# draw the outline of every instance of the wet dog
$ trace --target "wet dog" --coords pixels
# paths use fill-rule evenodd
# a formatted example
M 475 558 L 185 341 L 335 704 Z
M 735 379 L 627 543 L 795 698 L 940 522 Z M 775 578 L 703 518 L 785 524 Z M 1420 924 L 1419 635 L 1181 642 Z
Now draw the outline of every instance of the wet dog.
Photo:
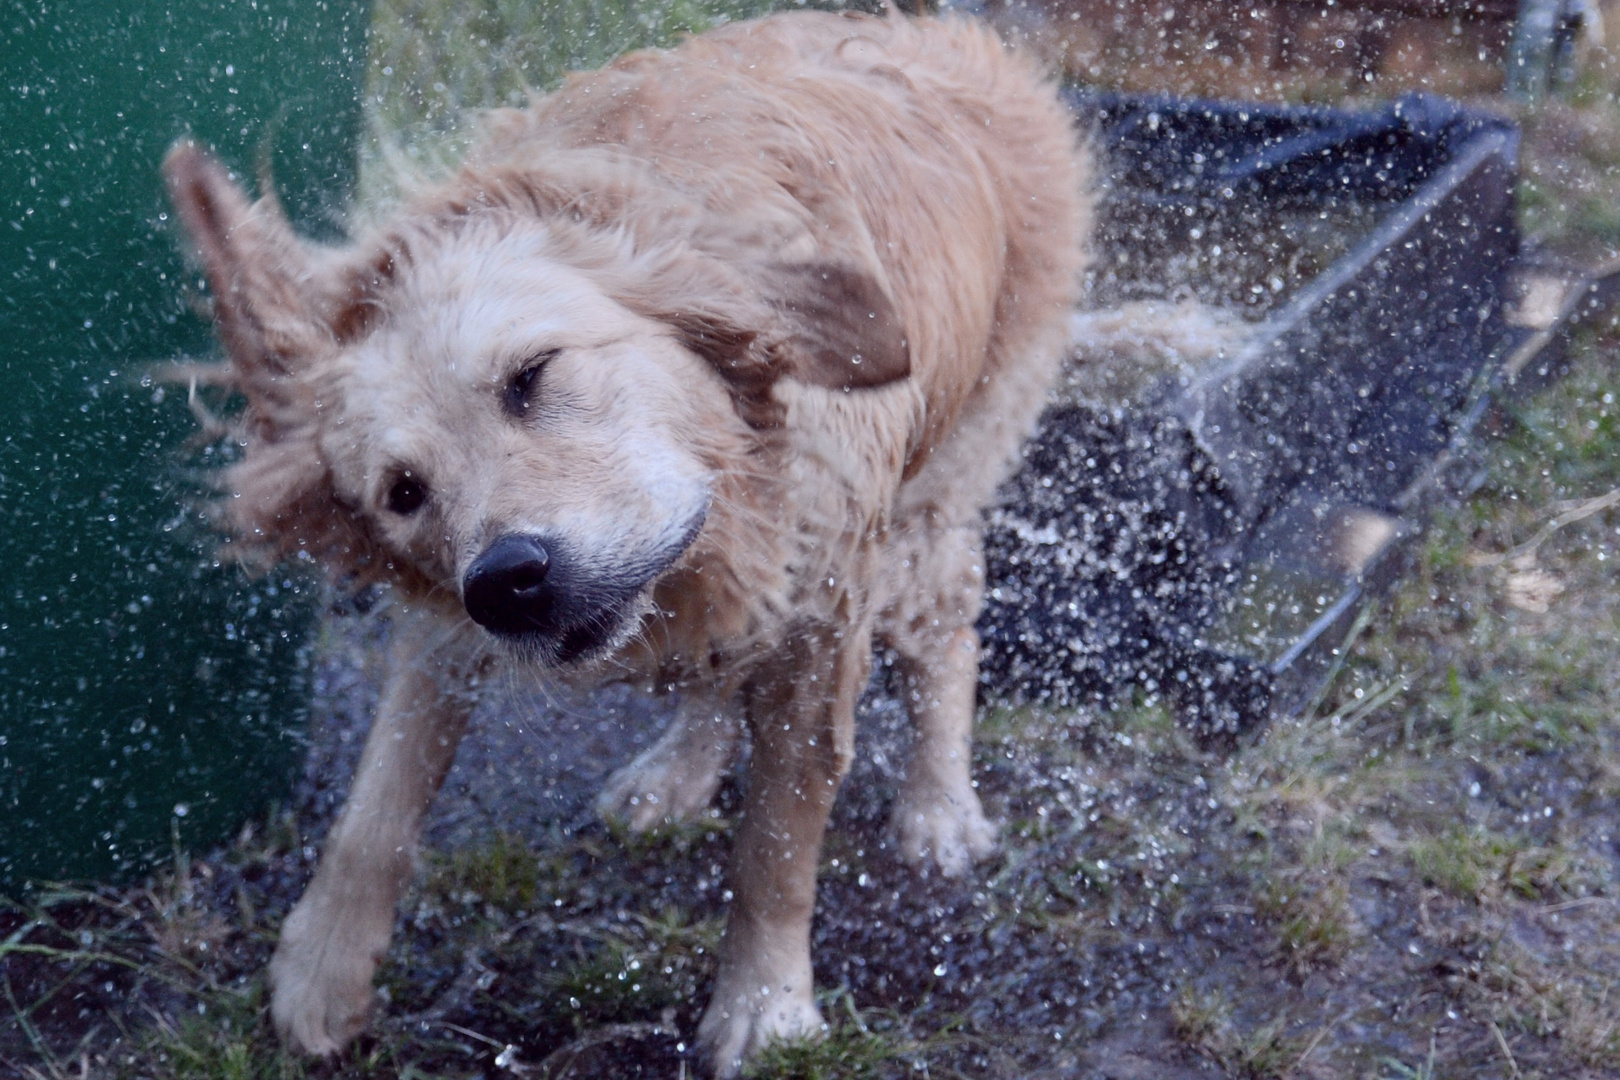
M 175 147 L 165 165 L 169 191 L 210 279 L 228 383 L 247 400 L 221 506 L 231 549 L 250 564 L 306 556 L 351 579 L 391 582 L 399 616 L 386 685 L 352 790 L 308 890 L 286 920 L 272 965 L 274 1023 L 291 1044 L 318 1055 L 337 1051 L 362 1028 L 425 812 L 447 770 L 480 687 L 505 663 L 574 678 L 644 677 L 681 687 L 686 712 L 659 743 L 611 780 L 601 805 L 638 829 L 703 809 L 741 738 L 753 746 L 729 879 L 734 895 L 699 1044 L 715 1071 L 730 1075 L 767 1041 L 820 1031 L 808 948 L 817 859 L 831 803 L 851 760 L 853 711 L 879 640 L 899 656 L 917 742 L 892 818 L 902 852 L 956 874 L 993 846 L 968 770 L 982 588 L 981 511 L 1035 420 L 1063 353 L 1089 216 L 1087 169 L 1068 115 L 1032 65 L 972 22 L 799 13 L 735 25 L 577 77 L 528 109 L 493 112 L 458 175 L 409 199 L 388 223 L 333 249 L 298 240 L 272 197 L 250 202 L 223 167 L 190 143 Z

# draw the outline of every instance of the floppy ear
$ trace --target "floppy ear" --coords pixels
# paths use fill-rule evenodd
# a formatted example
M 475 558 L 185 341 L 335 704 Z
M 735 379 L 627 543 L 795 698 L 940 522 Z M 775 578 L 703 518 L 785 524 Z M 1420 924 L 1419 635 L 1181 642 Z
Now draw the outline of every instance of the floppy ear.
M 871 276 L 836 262 L 817 262 L 778 265 L 767 273 L 768 300 L 788 317 L 787 362 L 782 373 L 805 383 L 833 389 L 849 390 L 878 387 L 908 377 L 912 368 L 904 326 L 891 300 Z
M 734 279 L 698 299 L 650 313 L 674 328 L 686 347 L 704 357 L 745 397 L 761 397 L 777 378 L 788 377 L 807 384 L 844 391 L 879 387 L 910 376 L 910 354 L 903 324 L 892 302 L 872 277 L 838 262 L 775 263 L 756 270 L 744 283 Z
M 871 276 L 835 260 L 743 265 L 689 247 L 672 245 L 632 264 L 628 273 L 604 274 L 602 280 L 611 295 L 635 312 L 668 325 L 685 347 L 707 360 L 729 385 L 740 413 L 754 427 L 771 427 L 780 422 L 780 410 L 769 390 L 782 377 L 829 389 L 852 391 L 882 386 L 910 376 L 910 354 L 902 322 L 891 300 Z
M 261 571 L 289 557 L 312 556 L 336 576 L 379 577 L 391 569 L 359 516 L 339 502 L 318 445 L 318 402 L 306 368 L 309 360 L 335 347 L 346 321 L 363 321 L 363 313 L 347 315 L 332 300 L 345 297 L 354 309 L 354 289 L 333 288 L 334 260 L 321 258 L 298 240 L 273 196 L 252 203 L 218 160 L 188 141 L 172 148 L 163 166 L 170 197 L 205 269 L 213 293 L 216 324 L 230 361 L 227 383 L 248 399 L 235 431 L 246 451 L 226 469 L 220 486 L 230 495 L 214 504 L 214 513 L 231 536 L 227 548 L 239 560 Z M 392 269 L 389 255 L 350 271 L 355 285 Z
M 219 334 L 238 376 L 250 383 L 257 377 L 284 375 L 331 336 L 312 308 L 310 290 L 315 269 L 309 252 L 293 233 L 277 200 L 271 194 L 253 203 L 218 160 L 187 139 L 176 144 L 164 160 L 163 171 L 171 200 L 203 266 L 212 291 Z

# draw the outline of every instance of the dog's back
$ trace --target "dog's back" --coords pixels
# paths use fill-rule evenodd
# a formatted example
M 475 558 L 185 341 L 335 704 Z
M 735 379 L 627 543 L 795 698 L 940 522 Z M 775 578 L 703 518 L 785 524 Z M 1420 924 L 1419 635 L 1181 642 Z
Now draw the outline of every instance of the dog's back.
M 963 19 L 926 20 L 806 12 L 728 27 L 690 40 L 671 52 L 633 53 L 601 71 L 577 75 L 532 110 L 498 113 L 471 160 L 480 171 L 504 165 L 530 173 L 570 150 L 594 150 L 653 164 L 661 179 L 695 201 L 686 209 L 642 201 L 630 215 L 682 214 L 701 207 L 692 238 L 727 261 L 746 262 L 769 248 L 783 265 L 834 260 L 871 276 L 893 300 L 902 321 L 915 383 L 926 399 L 926 426 L 914 435 L 907 472 L 913 475 L 995 368 L 1027 359 L 1021 328 L 1049 322 L 1072 305 L 1087 221 L 1084 158 L 1076 153 L 1072 119 L 1051 94 L 1032 60 L 1006 49 L 984 25 Z M 1056 361 L 1048 356 L 1025 394 L 1039 397 Z M 1011 445 L 989 448 L 998 459 L 1011 452 Z M 1034 417 L 1018 421 L 1016 442 Z M 928 177 L 928 191 L 918 193 L 917 176 Z M 985 266 L 1001 266 L 1000 275 L 986 278 Z

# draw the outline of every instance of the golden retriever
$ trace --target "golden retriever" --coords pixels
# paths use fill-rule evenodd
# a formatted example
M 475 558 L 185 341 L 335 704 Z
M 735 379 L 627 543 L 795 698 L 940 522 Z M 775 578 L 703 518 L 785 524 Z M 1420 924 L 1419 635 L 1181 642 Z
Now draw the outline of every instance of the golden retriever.
M 1034 66 L 972 21 L 797 13 L 727 26 L 669 50 L 634 53 L 520 110 L 496 111 L 456 176 L 409 199 L 388 223 L 333 249 L 298 240 L 271 196 L 251 203 L 221 164 L 187 142 L 166 159 L 168 190 L 210 279 L 228 384 L 247 399 L 222 508 L 232 550 L 250 564 L 309 556 L 343 577 L 391 582 L 399 614 L 387 682 L 351 793 L 306 893 L 285 921 L 271 968 L 274 1021 L 288 1043 L 314 1054 L 335 1053 L 363 1027 L 424 814 L 447 770 L 479 688 L 510 662 L 562 678 L 646 678 L 681 686 L 687 711 L 661 741 L 611 781 L 602 808 L 640 828 L 702 809 L 745 730 L 753 748 L 730 874 L 733 899 L 698 1045 L 713 1071 L 730 1076 L 767 1041 L 819 1032 L 808 944 L 818 855 L 830 808 L 851 756 L 853 713 L 879 639 L 899 655 L 917 740 L 892 817 L 902 853 L 957 874 L 994 844 L 969 773 L 981 597 L 980 514 L 1036 418 L 1063 353 L 1089 219 L 1088 167 L 1068 114 Z

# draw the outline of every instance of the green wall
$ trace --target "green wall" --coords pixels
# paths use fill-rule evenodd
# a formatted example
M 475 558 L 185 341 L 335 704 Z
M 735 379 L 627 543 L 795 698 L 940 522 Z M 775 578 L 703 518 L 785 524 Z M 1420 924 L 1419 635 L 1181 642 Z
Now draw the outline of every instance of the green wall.
M 215 353 L 209 327 L 186 300 L 199 284 L 184 269 L 162 194 L 158 165 L 170 142 L 189 131 L 249 174 L 267 160 L 292 216 L 307 233 L 332 235 L 353 179 L 369 5 L 363 0 L 188 0 L 166 3 L 0 1 L 0 752 L 0 887 L 15 888 L 28 878 L 117 877 L 166 852 L 174 829 L 188 846 L 212 844 L 289 787 L 309 687 L 305 646 L 313 604 L 313 576 L 253 580 L 213 559 L 213 542 L 196 512 L 204 471 L 219 453 L 183 446 L 195 429 L 181 388 L 143 385 L 142 374 L 158 362 Z

